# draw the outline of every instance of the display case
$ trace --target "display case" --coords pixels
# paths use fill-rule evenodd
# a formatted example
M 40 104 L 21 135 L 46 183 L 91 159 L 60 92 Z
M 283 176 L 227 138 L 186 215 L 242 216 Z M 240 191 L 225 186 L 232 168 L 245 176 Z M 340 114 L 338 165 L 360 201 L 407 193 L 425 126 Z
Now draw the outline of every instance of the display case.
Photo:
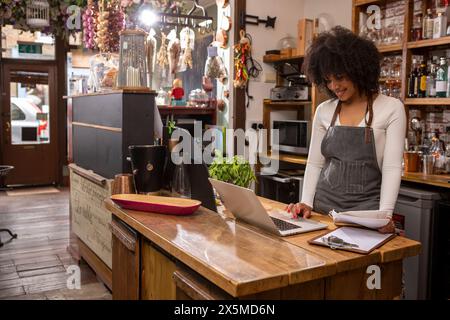
M 145 43 L 147 35 L 144 31 L 138 30 L 126 30 L 120 33 L 120 60 L 119 65 L 118 88 L 147 88 L 147 72 L 146 51 L 146 47 Z

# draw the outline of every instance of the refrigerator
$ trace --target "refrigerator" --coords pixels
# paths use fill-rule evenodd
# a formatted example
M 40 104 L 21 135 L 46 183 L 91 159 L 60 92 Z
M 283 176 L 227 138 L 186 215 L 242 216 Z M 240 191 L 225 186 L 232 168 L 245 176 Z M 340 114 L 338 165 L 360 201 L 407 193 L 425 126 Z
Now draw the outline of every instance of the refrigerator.
M 441 197 L 440 193 L 438 192 L 404 186 L 401 186 L 395 208 L 393 218 L 399 232 L 408 238 L 421 242 L 422 246 L 421 253 L 417 256 L 411 257 L 404 260 L 403 269 L 404 299 L 411 300 L 431 299 L 431 281 L 433 265 L 433 249 L 435 245 L 433 240 L 438 230 L 437 217 L 437 204 Z

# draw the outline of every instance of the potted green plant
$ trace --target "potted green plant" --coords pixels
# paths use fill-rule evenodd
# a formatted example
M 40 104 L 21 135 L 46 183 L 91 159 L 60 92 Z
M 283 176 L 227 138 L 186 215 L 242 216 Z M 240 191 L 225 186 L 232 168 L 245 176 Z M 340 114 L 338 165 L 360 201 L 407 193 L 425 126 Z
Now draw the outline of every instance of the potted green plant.
M 234 184 L 242 187 L 247 188 L 250 186 L 251 182 L 256 181 L 255 175 L 248 161 L 246 161 L 243 157 L 239 156 L 234 156 L 231 158 L 224 158 L 220 152 L 216 152 L 216 155 L 213 162 L 209 167 L 209 174 L 211 178 Z

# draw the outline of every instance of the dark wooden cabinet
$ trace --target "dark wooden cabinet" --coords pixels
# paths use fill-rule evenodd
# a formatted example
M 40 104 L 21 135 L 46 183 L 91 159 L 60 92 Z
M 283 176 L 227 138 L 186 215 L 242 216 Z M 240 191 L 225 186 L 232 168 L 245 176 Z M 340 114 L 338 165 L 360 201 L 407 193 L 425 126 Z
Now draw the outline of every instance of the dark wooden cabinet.
M 113 179 L 116 173 L 131 173 L 131 166 L 127 159 L 129 155 L 128 146 L 133 145 L 149 145 L 154 144 L 155 92 L 112 91 L 108 93 L 91 94 L 71 97 L 72 101 L 72 153 L 74 163 L 85 169 L 92 170 L 96 173 L 108 179 Z

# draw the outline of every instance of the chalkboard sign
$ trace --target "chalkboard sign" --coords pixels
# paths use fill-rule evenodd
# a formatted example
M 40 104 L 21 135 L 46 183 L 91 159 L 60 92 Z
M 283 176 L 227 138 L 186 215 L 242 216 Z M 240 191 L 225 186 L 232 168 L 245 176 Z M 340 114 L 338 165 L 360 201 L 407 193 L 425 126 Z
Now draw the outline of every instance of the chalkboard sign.
M 110 228 L 111 218 L 111 214 L 104 206 L 104 199 L 111 195 L 111 184 L 113 180 L 108 180 L 105 186 L 98 185 L 92 182 L 78 174 L 71 168 L 70 173 L 70 198 L 72 231 L 110 268 L 112 268 L 112 234 Z

